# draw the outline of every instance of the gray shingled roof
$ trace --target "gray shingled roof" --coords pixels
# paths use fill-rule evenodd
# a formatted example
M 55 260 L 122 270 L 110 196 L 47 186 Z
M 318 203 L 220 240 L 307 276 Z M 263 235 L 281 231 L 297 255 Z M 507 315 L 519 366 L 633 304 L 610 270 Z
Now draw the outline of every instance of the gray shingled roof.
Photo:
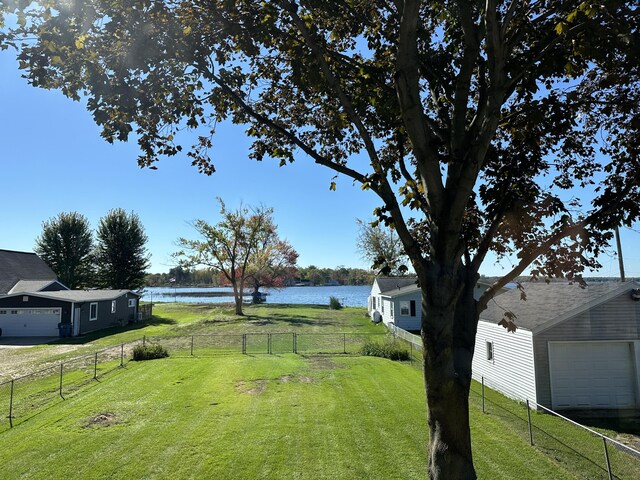
M 393 290 L 397 290 L 404 287 L 411 286 L 416 286 L 417 277 L 377 277 L 376 280 L 380 289 L 381 293 L 386 293 Z
M 57 281 L 57 280 L 19 280 L 8 293 L 10 294 L 24 292 L 37 292 Z
M 57 280 L 56 274 L 51 270 L 47 264 L 34 253 L 26 252 L 20 252 L 0 249 L 0 295 L 9 292 L 19 280 L 48 280 L 52 281 Z
M 127 293 L 135 293 L 129 290 L 68 290 L 64 291 L 57 291 L 36 293 L 36 295 L 44 297 L 76 302 L 84 302 L 110 300 L 113 300 Z
M 628 282 L 624 283 L 616 282 L 590 283 L 586 288 L 581 288 L 578 284 L 558 283 L 553 282 L 549 284 L 542 282 L 530 282 L 522 284 L 526 293 L 526 301 L 520 300 L 521 293 L 519 289 L 515 288 L 502 294 L 489 302 L 488 308 L 480 314 L 480 320 L 497 323 L 504 317 L 504 311 L 510 311 L 516 315 L 515 324 L 520 328 L 531 331 L 547 323 L 563 317 L 576 315 L 582 311 L 592 307 L 605 301 L 618 292 L 622 294 L 625 289 L 629 290 L 638 286 L 635 282 Z

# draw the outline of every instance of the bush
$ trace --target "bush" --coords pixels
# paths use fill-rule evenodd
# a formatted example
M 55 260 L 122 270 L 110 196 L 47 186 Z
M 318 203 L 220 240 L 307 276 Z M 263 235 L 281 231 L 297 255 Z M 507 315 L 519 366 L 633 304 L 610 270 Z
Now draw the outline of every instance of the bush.
M 398 361 L 407 361 L 411 359 L 409 351 L 395 343 L 387 341 L 382 343 L 367 341 L 363 346 L 361 350 L 361 354 L 367 356 L 373 356 L 385 358 Z
M 333 310 L 339 310 L 343 308 L 343 307 L 340 301 L 337 297 L 331 296 L 330 299 L 329 304 L 329 308 Z
M 138 345 L 134 347 L 133 352 L 133 361 L 139 361 L 155 359 L 168 357 L 169 354 L 166 348 L 159 344 L 149 344 L 145 345 Z

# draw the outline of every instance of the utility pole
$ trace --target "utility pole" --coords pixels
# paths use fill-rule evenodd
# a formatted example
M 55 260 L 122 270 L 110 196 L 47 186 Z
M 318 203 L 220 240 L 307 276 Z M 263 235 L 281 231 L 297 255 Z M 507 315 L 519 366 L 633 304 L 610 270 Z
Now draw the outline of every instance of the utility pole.
M 615 235 L 616 239 L 617 249 L 617 253 L 619 265 L 620 274 L 621 282 L 625 282 L 625 277 L 623 257 L 619 229 L 617 225 L 614 230 Z

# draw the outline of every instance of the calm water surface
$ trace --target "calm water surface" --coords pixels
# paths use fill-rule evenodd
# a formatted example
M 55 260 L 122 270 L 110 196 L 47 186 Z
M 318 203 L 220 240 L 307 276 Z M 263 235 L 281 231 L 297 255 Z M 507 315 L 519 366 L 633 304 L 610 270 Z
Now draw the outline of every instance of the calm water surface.
M 307 287 L 288 287 L 280 289 L 264 289 L 263 291 L 268 294 L 267 303 L 300 304 L 309 304 L 328 305 L 330 296 L 338 298 L 344 306 L 351 306 L 366 307 L 368 296 L 371 290 L 370 286 L 312 286 Z M 220 303 L 233 302 L 232 292 L 230 288 L 222 287 L 210 287 L 206 288 L 190 287 L 147 287 L 144 292 L 142 300 L 149 302 L 168 302 L 203 303 Z M 227 292 L 229 296 L 203 296 L 202 292 Z

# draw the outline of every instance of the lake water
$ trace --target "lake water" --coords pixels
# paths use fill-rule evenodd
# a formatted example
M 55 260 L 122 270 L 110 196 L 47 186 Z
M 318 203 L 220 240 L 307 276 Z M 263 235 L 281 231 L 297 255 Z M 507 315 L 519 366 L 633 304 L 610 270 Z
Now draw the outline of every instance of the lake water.
M 310 286 L 306 287 L 288 287 L 280 289 L 262 289 L 263 293 L 268 293 L 267 303 L 280 304 L 307 304 L 328 305 L 330 296 L 338 298 L 344 306 L 351 306 L 366 307 L 369 294 L 371 290 L 371 286 Z M 149 287 L 144 290 L 142 300 L 148 302 L 168 302 L 203 303 L 222 303 L 233 302 L 232 290 L 227 287 L 210 287 L 206 288 L 190 287 Z M 206 293 L 228 293 L 228 296 L 206 296 Z M 252 298 L 249 293 L 246 299 Z

